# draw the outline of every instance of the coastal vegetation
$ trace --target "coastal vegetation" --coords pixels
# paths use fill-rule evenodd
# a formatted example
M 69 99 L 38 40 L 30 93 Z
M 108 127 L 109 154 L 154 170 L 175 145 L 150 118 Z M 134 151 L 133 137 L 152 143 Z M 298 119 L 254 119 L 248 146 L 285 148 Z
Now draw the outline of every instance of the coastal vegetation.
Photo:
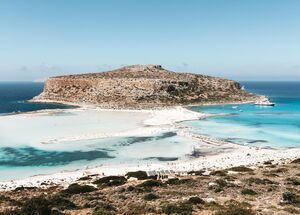
M 1 192 L 0 199 L 0 215 L 40 215 L 85 214 L 98 215 L 127 214 L 186 214 L 237 215 L 272 214 L 300 214 L 300 189 L 299 181 L 300 164 L 297 159 L 291 162 L 277 163 L 270 161 L 254 167 L 238 166 L 226 169 L 212 170 L 209 175 L 204 171 L 196 171 L 190 172 L 186 175 L 179 175 L 161 180 L 148 177 L 145 171 L 130 172 L 123 176 L 113 176 L 101 177 L 96 174 L 79 178 L 77 182 L 66 187 L 58 185 L 50 185 L 45 188 L 37 187 L 19 187 L 11 191 Z M 276 172 L 277 176 L 266 176 L 265 172 Z

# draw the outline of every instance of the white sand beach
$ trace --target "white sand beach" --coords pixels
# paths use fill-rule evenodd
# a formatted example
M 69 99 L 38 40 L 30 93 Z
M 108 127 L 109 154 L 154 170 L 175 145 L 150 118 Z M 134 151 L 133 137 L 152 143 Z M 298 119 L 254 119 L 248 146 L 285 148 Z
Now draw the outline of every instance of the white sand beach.
M 59 184 L 65 186 L 75 181 L 80 177 L 91 174 L 108 175 L 122 175 L 129 171 L 142 170 L 146 171 L 155 170 L 173 170 L 177 172 L 183 172 L 203 169 L 208 170 L 240 165 L 249 165 L 254 166 L 269 159 L 280 163 L 300 156 L 300 148 L 282 149 L 262 148 L 247 146 L 243 146 L 219 140 L 215 138 L 194 134 L 187 128 L 178 123 L 182 121 L 201 119 L 210 116 L 207 114 L 194 112 L 182 107 L 178 107 L 153 110 L 110 110 L 89 106 L 85 106 L 77 109 L 57 110 L 48 110 L 0 117 L 0 140 L 10 146 L 21 146 L 25 144 L 43 150 L 59 150 L 70 151 L 90 146 L 82 145 L 82 141 L 121 137 L 141 137 L 157 135 L 172 131 L 179 137 L 184 139 L 182 145 L 174 146 L 173 152 L 170 144 L 162 147 L 160 142 L 145 151 L 145 145 L 139 145 L 122 148 L 118 151 L 119 156 L 139 157 L 138 152 L 158 156 L 165 154 L 176 156 L 180 156 L 178 160 L 161 162 L 142 159 L 135 162 L 108 162 L 97 164 L 95 161 L 94 166 L 76 169 L 69 168 L 55 173 L 41 174 L 33 172 L 15 180 L 5 180 L 0 183 L 0 190 L 10 190 L 20 186 L 46 186 L 40 184 Z M 198 149 L 203 154 L 197 157 L 187 155 Z M 12 136 L 13 130 L 16 135 Z M 8 170 L 3 172 L 9 174 Z

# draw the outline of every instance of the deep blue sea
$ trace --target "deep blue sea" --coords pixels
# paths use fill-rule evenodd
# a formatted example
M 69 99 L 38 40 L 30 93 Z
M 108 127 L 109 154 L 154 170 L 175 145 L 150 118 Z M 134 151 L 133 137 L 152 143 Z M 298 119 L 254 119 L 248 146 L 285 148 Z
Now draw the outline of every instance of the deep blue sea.
M 2 114 L 13 113 L 33 111 L 45 109 L 70 108 L 69 106 L 58 104 L 30 103 L 26 101 L 30 99 L 42 92 L 44 84 L 43 83 L 23 82 L 0 82 L 0 115 Z

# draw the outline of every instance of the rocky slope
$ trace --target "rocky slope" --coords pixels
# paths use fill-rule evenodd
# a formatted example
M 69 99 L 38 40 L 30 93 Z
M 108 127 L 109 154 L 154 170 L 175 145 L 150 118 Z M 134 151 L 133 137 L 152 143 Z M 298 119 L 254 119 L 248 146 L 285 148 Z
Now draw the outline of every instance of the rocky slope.
M 55 185 L 44 184 L 40 187 L 19 187 L 12 191 L 0 192 L 0 215 L 31 215 L 35 214 L 48 215 L 54 214 L 59 215 L 111 215 L 120 214 L 124 215 L 147 214 L 218 215 L 277 215 L 300 214 L 300 158 L 291 162 L 287 161 L 279 164 L 273 161 L 268 161 L 255 168 L 240 166 L 222 170 L 214 170 L 209 172 L 201 171 L 188 172 L 185 176 L 176 175 L 159 181 L 154 177 L 148 177 L 146 173 L 142 171 L 128 173 L 124 176 L 114 176 L 100 177 L 100 175 L 88 175 L 79 179 L 76 183 L 71 185 L 67 188 Z
M 256 100 L 256 96 L 243 90 L 240 84 L 234 81 L 220 78 L 188 73 L 176 73 L 165 69 L 158 65 L 133 65 L 106 72 L 76 75 L 52 77 L 46 81 L 43 93 L 33 99 L 36 100 L 52 100 L 64 102 L 97 104 L 102 107 L 111 108 L 143 108 L 178 105 L 231 102 L 243 102 Z

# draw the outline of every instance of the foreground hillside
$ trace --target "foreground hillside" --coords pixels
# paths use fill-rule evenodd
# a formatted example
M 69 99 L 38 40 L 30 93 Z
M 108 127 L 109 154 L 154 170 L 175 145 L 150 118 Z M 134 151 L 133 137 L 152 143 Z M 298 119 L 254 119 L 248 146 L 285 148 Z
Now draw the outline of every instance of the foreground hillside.
M 97 175 L 92 175 L 79 179 L 77 183 L 65 188 L 58 186 L 46 184 L 44 188 L 26 187 L 20 187 L 13 191 L 0 193 L 0 215 L 14 214 L 21 215 L 75 214 L 109 215 L 115 214 L 196 214 L 237 215 L 268 214 L 300 214 L 300 158 L 293 161 L 281 164 L 277 164 L 270 161 L 264 163 L 254 169 L 242 166 L 234 167 L 229 169 L 207 172 L 191 172 L 184 176 L 178 176 L 161 180 L 150 178 L 143 171 L 128 173 L 126 177 L 120 176 L 113 176 L 101 178 Z
M 78 103 L 87 103 L 96 104 L 102 107 L 111 108 L 147 108 L 164 106 L 198 104 L 211 103 L 246 102 L 255 100 L 256 96 L 245 91 L 237 82 L 220 78 L 186 73 L 177 73 L 166 70 L 159 65 L 133 65 L 111 71 L 99 73 L 76 75 L 62 76 L 50 78 L 46 81 L 43 93 L 33 100 L 47 100 Z

